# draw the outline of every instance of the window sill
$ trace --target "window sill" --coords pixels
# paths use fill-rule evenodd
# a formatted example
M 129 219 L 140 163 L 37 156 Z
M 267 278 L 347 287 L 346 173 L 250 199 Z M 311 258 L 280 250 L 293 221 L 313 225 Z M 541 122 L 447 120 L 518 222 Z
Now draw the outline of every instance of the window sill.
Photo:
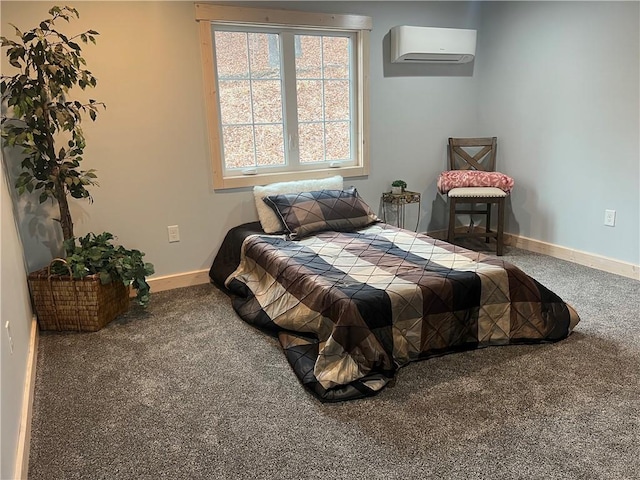
M 351 167 L 331 168 L 288 172 L 270 173 L 251 175 L 244 175 L 221 177 L 214 176 L 214 190 L 220 190 L 247 187 L 262 185 L 278 182 L 312 179 L 330 177 L 337 175 L 343 176 L 344 178 L 362 176 L 368 175 L 368 168 L 363 166 L 355 166 Z

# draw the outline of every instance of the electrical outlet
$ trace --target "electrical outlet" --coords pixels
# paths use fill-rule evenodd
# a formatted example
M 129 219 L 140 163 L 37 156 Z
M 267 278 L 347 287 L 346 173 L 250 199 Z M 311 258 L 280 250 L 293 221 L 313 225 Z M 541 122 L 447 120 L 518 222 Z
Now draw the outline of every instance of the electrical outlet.
M 169 226 L 167 227 L 168 233 L 168 239 L 169 243 L 179 242 L 180 240 L 179 229 L 178 225 L 172 225 L 174 226 Z
M 614 227 L 615 225 L 616 211 L 614 210 L 605 210 L 604 225 Z
M 10 353 L 13 354 L 14 346 L 13 340 L 12 338 L 10 326 L 10 322 L 8 321 L 6 321 L 5 326 L 5 328 L 7 332 L 8 342 L 9 340 Z

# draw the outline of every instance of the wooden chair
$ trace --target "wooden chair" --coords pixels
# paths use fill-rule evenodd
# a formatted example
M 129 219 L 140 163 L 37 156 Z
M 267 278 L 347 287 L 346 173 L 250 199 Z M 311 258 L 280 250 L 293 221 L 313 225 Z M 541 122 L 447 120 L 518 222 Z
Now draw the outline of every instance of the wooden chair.
M 503 235 L 505 212 L 505 200 L 507 193 L 499 188 L 482 186 L 484 187 L 471 187 L 453 188 L 447 194 L 449 202 L 449 216 L 447 241 L 451 243 L 457 237 L 484 237 L 489 244 L 491 238 L 495 238 L 497 243 L 496 252 L 498 256 L 502 255 L 504 246 Z M 487 138 L 448 138 L 449 170 L 472 170 L 495 171 L 497 144 L 497 137 Z M 484 231 L 475 231 L 472 218 L 467 232 L 455 232 L 456 216 L 458 214 L 481 215 L 486 216 L 486 225 Z M 491 231 L 491 212 L 493 204 L 497 205 L 498 212 L 497 231 Z M 474 208 L 478 204 L 484 204 L 484 208 L 478 210 Z M 459 207 L 460 203 L 469 207 Z

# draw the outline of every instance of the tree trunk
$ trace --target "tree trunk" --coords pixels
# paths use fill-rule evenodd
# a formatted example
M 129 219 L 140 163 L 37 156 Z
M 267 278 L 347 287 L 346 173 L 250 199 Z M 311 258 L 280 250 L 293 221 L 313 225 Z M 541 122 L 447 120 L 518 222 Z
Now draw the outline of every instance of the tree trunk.
M 52 176 L 55 177 L 54 184 L 54 195 L 58 204 L 60 216 L 60 223 L 63 234 L 63 239 L 67 240 L 74 237 L 73 224 L 69 208 L 65 186 L 60 179 L 58 161 L 55 150 L 55 141 L 53 135 L 55 130 L 51 126 L 49 118 L 50 113 L 47 107 L 48 100 L 47 89 L 43 89 L 41 93 L 44 113 L 43 117 L 45 125 L 45 131 L 47 147 Z M 38 81 L 41 85 L 46 84 L 42 71 L 38 69 Z
M 73 224 L 70 212 L 65 189 L 63 184 L 57 179 L 55 182 L 55 196 L 58 203 L 60 215 L 60 223 L 63 233 L 64 241 L 74 237 Z

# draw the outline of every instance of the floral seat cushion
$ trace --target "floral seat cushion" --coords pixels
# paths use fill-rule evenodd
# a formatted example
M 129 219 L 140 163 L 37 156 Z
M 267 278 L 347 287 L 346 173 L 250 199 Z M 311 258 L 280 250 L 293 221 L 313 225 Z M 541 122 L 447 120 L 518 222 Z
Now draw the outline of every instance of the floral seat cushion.
M 449 170 L 441 173 L 438 179 L 437 184 L 438 191 L 443 194 L 447 194 L 452 189 L 468 187 L 491 187 L 500 189 L 504 192 L 509 193 L 514 185 L 514 181 L 511 177 L 499 172 L 492 172 L 469 170 Z

